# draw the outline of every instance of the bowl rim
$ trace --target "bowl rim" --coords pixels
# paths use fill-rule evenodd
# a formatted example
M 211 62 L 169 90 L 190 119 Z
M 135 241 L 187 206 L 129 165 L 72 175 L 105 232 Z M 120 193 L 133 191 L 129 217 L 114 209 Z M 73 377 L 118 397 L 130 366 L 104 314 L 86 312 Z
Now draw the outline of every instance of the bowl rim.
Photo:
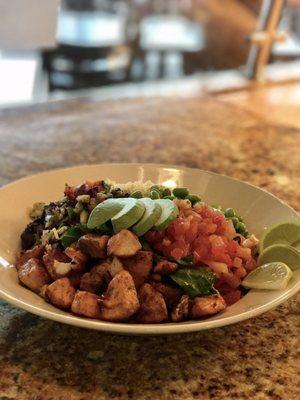
M 33 304 L 29 304 L 7 293 L 0 286 L 0 298 L 17 307 L 41 317 L 79 327 L 84 328 L 125 335 L 153 335 L 176 334 L 193 332 L 225 326 L 240 322 L 259 315 L 274 308 L 298 292 L 300 288 L 300 279 L 293 287 L 286 291 L 276 298 L 265 304 L 258 306 L 253 309 L 219 319 L 203 319 L 199 321 L 186 321 L 178 323 L 142 324 L 134 324 L 115 322 L 102 321 L 81 317 L 65 312 L 64 314 L 53 311 L 41 309 L 40 307 Z M 87 168 L 108 167 L 112 166 L 117 167 L 127 166 L 132 167 L 146 167 L 175 169 L 187 172 L 203 173 L 214 176 L 221 177 L 230 181 L 237 182 L 263 192 L 278 201 L 287 208 L 299 219 L 299 214 L 288 204 L 266 190 L 247 182 L 226 175 L 200 169 L 177 165 L 149 163 L 127 163 L 112 163 L 82 164 L 69 167 L 56 168 L 22 177 L 18 179 L 0 187 L 0 192 L 8 188 L 13 187 L 21 182 L 45 176 L 50 173 L 61 173 L 78 169 Z
M 176 323 L 142 324 L 133 324 L 103 321 L 87 318 L 75 316 L 69 313 L 62 314 L 47 310 L 43 310 L 32 304 L 28 304 L 7 294 L 0 287 L 0 298 L 15 306 L 38 316 L 58 322 L 82 328 L 90 329 L 117 334 L 126 335 L 162 335 L 188 333 L 211 329 L 228 326 L 260 315 L 274 308 L 298 292 L 300 288 L 300 279 L 293 287 L 274 300 L 248 311 L 235 315 L 215 320 L 205 319 L 198 321 L 187 321 Z

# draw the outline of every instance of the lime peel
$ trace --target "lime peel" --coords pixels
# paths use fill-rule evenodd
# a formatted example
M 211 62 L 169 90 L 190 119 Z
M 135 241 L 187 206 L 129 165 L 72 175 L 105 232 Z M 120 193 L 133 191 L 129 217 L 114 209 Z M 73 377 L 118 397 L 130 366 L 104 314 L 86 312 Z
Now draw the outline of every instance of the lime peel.
M 275 244 L 270 246 L 263 250 L 263 252 L 259 255 L 258 260 L 258 264 L 260 265 L 273 262 L 281 262 L 286 264 L 293 270 L 300 269 L 300 251 L 293 247 L 288 245 L 280 244 Z
M 293 274 L 290 268 L 285 264 L 281 262 L 273 262 L 264 264 L 251 271 L 243 281 L 242 285 L 248 288 L 254 289 L 267 290 L 282 290 L 286 288 Z
M 265 249 L 270 246 L 275 244 L 279 244 L 292 245 L 300 240 L 300 222 L 294 222 L 285 222 L 274 225 L 270 227 L 265 231 L 260 240 L 259 248 L 260 254 Z

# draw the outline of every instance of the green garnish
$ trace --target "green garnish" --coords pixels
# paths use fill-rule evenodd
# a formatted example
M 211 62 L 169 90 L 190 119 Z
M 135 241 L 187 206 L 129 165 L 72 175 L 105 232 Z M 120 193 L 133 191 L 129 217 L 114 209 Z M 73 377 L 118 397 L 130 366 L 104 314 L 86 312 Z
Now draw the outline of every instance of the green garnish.
M 86 225 L 82 224 L 78 224 L 74 226 L 67 229 L 67 230 L 64 234 L 60 239 L 62 245 L 66 248 L 72 244 L 72 243 L 77 241 L 78 239 L 89 231 Z
M 139 239 L 142 246 L 143 250 L 148 251 L 152 251 L 153 253 L 153 250 L 149 243 L 144 239 L 141 238 Z
M 215 281 L 215 275 L 207 269 L 200 267 L 201 268 L 193 269 L 187 268 L 178 270 L 174 273 L 170 275 L 171 279 L 181 287 L 187 294 L 193 298 L 197 296 L 205 295 L 210 294 L 213 290 L 213 285 Z
M 168 258 L 171 260 L 169 261 L 175 262 L 180 265 L 183 266 L 189 267 L 194 266 L 194 257 L 191 253 L 190 255 L 187 255 L 187 256 L 180 259 L 176 259 L 172 257 Z

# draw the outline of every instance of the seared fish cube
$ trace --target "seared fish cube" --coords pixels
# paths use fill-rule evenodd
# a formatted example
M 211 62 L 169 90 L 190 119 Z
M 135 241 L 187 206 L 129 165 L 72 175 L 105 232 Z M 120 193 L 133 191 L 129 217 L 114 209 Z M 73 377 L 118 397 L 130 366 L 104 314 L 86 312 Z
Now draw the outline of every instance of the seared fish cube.
M 158 323 L 167 320 L 168 314 L 166 304 L 162 294 L 156 290 L 149 284 L 145 283 L 140 289 L 138 293 L 138 297 L 140 302 L 140 307 L 139 311 L 137 315 L 137 321 L 144 323 Z
M 91 318 L 100 318 L 100 311 L 98 302 L 100 298 L 96 295 L 95 294 L 84 291 L 77 291 L 74 298 L 71 308 L 71 311 L 76 314 Z
M 31 249 L 20 253 L 15 265 L 17 269 L 21 266 L 27 261 L 32 258 L 37 259 L 42 259 L 43 254 L 45 249 L 45 246 L 43 245 L 38 245 Z
M 108 242 L 107 249 L 108 255 L 112 255 L 123 258 L 134 256 L 142 247 L 136 235 L 128 230 L 124 229 L 115 235 L 110 238 Z
M 71 306 L 74 299 L 75 293 L 75 289 L 68 278 L 61 278 L 50 284 L 46 289 L 46 296 L 52 304 L 60 308 L 65 309 L 70 309 Z
M 154 273 L 157 273 L 161 275 L 168 275 L 172 273 L 178 269 L 178 264 L 171 262 L 167 260 L 159 260 L 154 268 Z
M 71 260 L 71 267 L 73 271 L 78 272 L 82 272 L 84 271 L 87 260 L 87 256 L 78 248 L 76 244 L 74 246 L 74 244 L 65 249 L 65 253 Z
M 188 318 L 190 305 L 191 301 L 188 295 L 183 295 L 180 300 L 179 302 L 174 308 L 171 313 L 171 318 L 173 322 L 179 322 L 184 320 Z
M 105 235 L 98 235 L 89 233 L 81 237 L 78 242 L 78 245 L 81 251 L 88 255 L 89 257 L 94 258 L 105 258 L 107 255 L 107 245 L 109 238 L 109 236 Z
M 150 273 L 152 269 L 153 257 L 153 253 L 149 251 L 138 251 L 137 254 L 131 257 L 123 259 L 123 264 L 125 269 L 128 270 L 131 275 L 132 276 L 136 286 L 138 288 L 148 280 Z
M 42 287 L 46 284 L 51 283 L 51 278 L 43 264 L 39 259 L 31 258 L 23 264 L 19 265 L 18 272 L 19 279 L 22 283 L 33 291 L 39 293 Z
M 193 300 L 189 315 L 192 318 L 196 318 L 196 319 L 201 317 L 215 314 L 221 311 L 226 308 L 226 304 L 225 301 L 222 296 L 216 294 L 214 295 L 198 297 L 197 297 Z
M 68 276 L 71 272 L 72 271 L 71 262 L 70 258 L 62 251 L 58 249 L 51 249 L 44 254 L 43 259 L 45 265 L 48 272 L 53 280 L 59 279 Z
M 101 318 L 102 319 L 110 321 L 120 321 L 125 320 L 132 316 L 139 308 L 139 302 L 134 282 L 131 276 L 127 271 L 123 270 L 116 274 L 109 284 L 107 289 L 103 297 L 99 302 L 100 306 Z

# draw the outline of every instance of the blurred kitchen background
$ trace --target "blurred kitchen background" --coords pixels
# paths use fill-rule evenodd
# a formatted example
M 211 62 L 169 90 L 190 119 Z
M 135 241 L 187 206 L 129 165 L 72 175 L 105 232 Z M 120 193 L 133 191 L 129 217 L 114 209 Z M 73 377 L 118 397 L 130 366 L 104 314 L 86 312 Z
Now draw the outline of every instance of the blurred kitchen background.
M 271 6 L 274 1 L 252 0 L 61 0 L 29 0 L 22 2 L 0 0 L 0 13 L 3 22 L 0 27 L 0 106 L 4 106 L 61 99 L 94 93 L 99 98 L 112 98 L 148 95 L 188 94 L 200 88 L 210 91 L 230 90 L 246 82 L 245 76 L 251 36 L 257 29 L 262 5 Z M 285 34 L 282 39 L 274 42 L 268 62 L 274 75 L 283 79 L 300 78 L 300 29 L 300 0 L 288 0 L 281 12 L 279 27 Z M 18 41 L 18 25 L 27 24 L 28 32 Z M 32 17 L 42 33 L 30 33 Z M 9 3 L 19 4 L 12 15 Z M 279 67 L 284 63 L 286 68 Z

